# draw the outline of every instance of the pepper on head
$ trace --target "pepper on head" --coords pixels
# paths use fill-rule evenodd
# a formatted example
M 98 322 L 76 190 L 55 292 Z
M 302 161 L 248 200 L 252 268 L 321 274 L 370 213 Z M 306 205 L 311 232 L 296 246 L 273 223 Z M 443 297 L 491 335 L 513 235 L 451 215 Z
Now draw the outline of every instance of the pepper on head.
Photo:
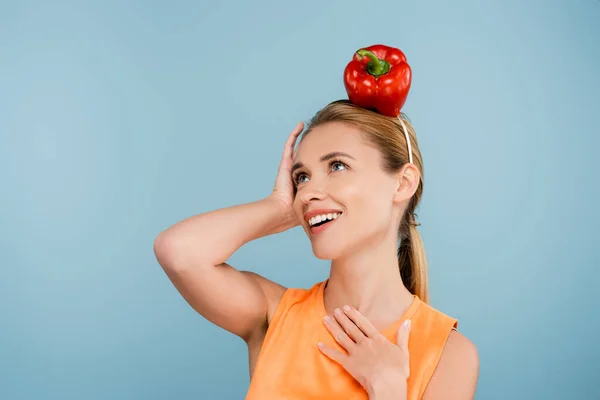
M 356 51 L 352 59 L 347 65 L 344 72 L 344 83 L 350 102 L 363 108 L 374 110 L 384 115 L 392 117 L 399 117 L 400 111 L 406 100 L 411 84 L 411 69 L 404 54 L 400 49 L 380 44 L 376 44 Z

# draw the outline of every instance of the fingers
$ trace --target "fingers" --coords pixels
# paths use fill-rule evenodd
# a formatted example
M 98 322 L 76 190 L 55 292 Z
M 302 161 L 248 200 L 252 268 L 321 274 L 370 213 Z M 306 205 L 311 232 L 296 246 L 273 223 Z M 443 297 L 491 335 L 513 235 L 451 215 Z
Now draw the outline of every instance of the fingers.
M 291 178 L 291 170 L 293 166 L 293 160 L 292 156 L 296 139 L 300 135 L 304 128 L 304 122 L 299 122 L 290 134 L 286 142 L 278 169 L 273 188 L 273 190 L 282 193 L 286 198 L 285 202 L 290 204 L 293 202 L 294 192 L 294 185 Z
M 302 132 L 304 128 L 304 122 L 299 122 L 290 134 L 286 142 L 283 153 L 282 158 L 284 159 L 292 157 L 295 143 L 298 137 Z
M 334 338 L 345 350 L 349 351 L 355 343 L 333 318 L 327 316 L 323 319 L 326 327 Z
M 409 349 L 408 346 L 409 339 L 409 335 L 411 328 L 411 321 L 412 320 L 408 319 L 403 322 L 398 330 L 397 337 L 397 344 L 406 357 L 404 365 L 404 373 L 407 379 L 410 375 Z
M 397 337 L 397 344 L 404 353 L 408 355 L 409 351 L 408 350 L 408 345 L 409 335 L 411 327 L 411 321 L 412 320 L 408 319 L 403 322 L 398 330 Z
M 323 354 L 334 361 L 335 361 L 340 364 L 343 365 L 347 357 L 346 355 L 339 351 L 328 346 L 321 342 L 318 342 L 318 347 Z
M 367 337 L 374 338 L 380 335 L 380 332 L 373 326 L 371 322 L 356 309 L 353 307 L 347 306 L 343 306 L 344 312 L 347 316 L 353 323 L 357 327 L 364 333 Z
M 338 323 L 347 334 L 355 343 L 359 343 L 366 338 L 365 334 L 358 328 L 352 320 L 350 320 L 348 316 L 340 309 L 336 309 L 334 312 L 334 316 Z

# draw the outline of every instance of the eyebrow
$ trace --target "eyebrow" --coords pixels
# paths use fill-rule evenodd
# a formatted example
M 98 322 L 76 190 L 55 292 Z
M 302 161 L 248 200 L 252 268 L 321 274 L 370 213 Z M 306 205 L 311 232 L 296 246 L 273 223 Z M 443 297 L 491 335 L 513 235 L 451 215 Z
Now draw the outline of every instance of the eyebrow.
M 344 157 L 349 158 L 355 160 L 355 158 L 348 154 L 343 152 L 332 152 L 324 155 L 320 158 L 320 162 L 323 162 L 333 158 L 340 157 Z M 298 162 L 293 165 L 291 169 L 291 173 L 300 168 L 304 167 L 304 163 Z

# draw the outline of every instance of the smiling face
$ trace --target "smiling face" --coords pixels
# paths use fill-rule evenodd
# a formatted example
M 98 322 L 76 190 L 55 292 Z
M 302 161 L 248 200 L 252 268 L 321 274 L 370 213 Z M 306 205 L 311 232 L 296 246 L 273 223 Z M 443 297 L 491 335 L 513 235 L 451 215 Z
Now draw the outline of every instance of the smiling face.
M 392 235 L 395 241 L 401 211 L 398 204 L 398 177 L 382 170 L 382 157 L 380 151 L 373 145 L 367 142 L 358 128 L 339 122 L 329 122 L 316 127 L 301 141 L 295 154 L 292 178 L 296 185 L 297 191 L 293 206 L 295 213 L 311 241 L 314 253 L 318 258 L 331 260 L 350 254 L 371 243 L 378 242 Z M 326 216 L 328 221 L 323 224 Z

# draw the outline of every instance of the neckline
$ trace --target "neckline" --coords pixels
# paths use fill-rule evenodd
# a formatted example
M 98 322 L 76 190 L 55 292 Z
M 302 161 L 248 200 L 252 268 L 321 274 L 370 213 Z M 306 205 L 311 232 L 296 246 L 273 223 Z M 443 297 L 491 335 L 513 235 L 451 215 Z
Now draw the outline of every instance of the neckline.
M 416 295 L 412 294 L 413 298 L 411 302 L 407 308 L 404 312 L 396 321 L 391 324 L 386 328 L 379 332 L 388 338 L 390 334 L 394 334 L 394 337 L 400 325 L 403 321 L 412 317 L 417 309 L 421 303 L 420 298 Z M 325 307 L 324 300 L 324 290 L 327 283 L 329 279 L 326 279 L 319 284 L 318 292 L 319 312 L 321 320 L 328 315 Z

